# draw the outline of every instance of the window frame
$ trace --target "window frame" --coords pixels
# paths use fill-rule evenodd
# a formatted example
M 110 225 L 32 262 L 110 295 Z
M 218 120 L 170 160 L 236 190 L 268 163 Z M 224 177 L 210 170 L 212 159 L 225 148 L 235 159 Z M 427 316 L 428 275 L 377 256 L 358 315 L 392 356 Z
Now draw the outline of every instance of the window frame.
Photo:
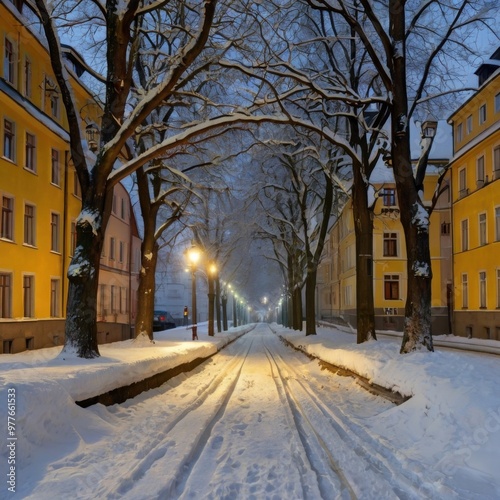
M 52 211 L 50 215 L 50 228 L 51 252 L 60 253 L 61 237 L 60 233 L 61 225 L 61 217 L 59 213 Z
M 400 275 L 396 274 L 384 274 L 384 300 L 401 300 Z
M 397 206 L 396 193 L 396 192 L 395 188 L 383 188 L 382 191 L 382 196 L 383 206 L 386 207 L 393 207 Z M 394 203 L 389 203 L 392 201 Z
M 479 125 L 481 125 L 485 123 L 487 119 L 487 110 L 486 103 L 485 103 L 479 107 L 478 113 L 479 121 Z
M 60 187 L 61 179 L 60 156 L 60 151 L 54 148 L 51 148 L 51 184 L 55 186 Z
M 478 285 L 479 299 L 479 308 L 482 309 L 486 309 L 487 307 L 487 275 L 486 271 L 480 271 L 478 277 Z
M 24 274 L 23 277 L 23 318 L 35 318 L 35 302 L 34 304 L 35 296 L 34 291 L 35 283 L 35 279 L 34 275 L 30 274 Z M 28 286 L 26 285 L 28 281 Z
M 461 250 L 462 252 L 470 250 L 469 249 L 469 220 L 467 219 L 463 219 L 460 224 L 461 232 Z
M 15 207 L 14 202 L 14 198 L 10 196 L 4 194 L 2 197 L 1 213 L 0 226 L 0 238 L 4 240 L 10 241 L 14 241 L 14 213 Z
M 15 163 L 16 159 L 16 123 L 12 120 L 4 116 L 3 125 L 3 157 Z
M 24 218 L 23 244 L 28 246 L 35 247 L 36 245 L 36 207 L 34 204 L 25 202 L 24 207 L 24 211 L 23 220 Z M 28 208 L 32 209 L 32 213 L 28 215 Z
M 466 119 L 466 131 L 467 135 L 470 135 L 472 133 L 473 127 L 473 116 L 471 113 Z
M 4 80 L 11 85 L 14 86 L 16 85 L 16 44 L 10 37 L 6 36 L 4 37 L 3 74 Z M 9 47 L 11 49 L 8 51 Z
M 468 278 L 468 274 L 466 273 L 462 273 L 461 278 L 462 303 L 462 309 L 468 309 L 469 305 L 469 295 Z
M 12 318 L 12 273 L 4 272 L 0 272 L 0 318 Z
M 50 317 L 53 318 L 60 318 L 60 278 L 50 278 Z
M 29 171 L 33 173 L 37 173 L 36 158 L 36 136 L 30 132 L 26 131 L 25 136 L 25 163 L 24 168 Z
M 486 156 L 482 155 L 476 159 L 476 182 L 479 183 L 484 183 L 485 179 L 485 157 Z
M 397 232 L 383 232 L 383 257 L 398 257 L 398 240 L 399 240 Z
M 487 245 L 488 241 L 487 236 L 487 214 L 486 212 L 482 212 L 478 214 L 478 236 L 479 246 L 483 246 Z

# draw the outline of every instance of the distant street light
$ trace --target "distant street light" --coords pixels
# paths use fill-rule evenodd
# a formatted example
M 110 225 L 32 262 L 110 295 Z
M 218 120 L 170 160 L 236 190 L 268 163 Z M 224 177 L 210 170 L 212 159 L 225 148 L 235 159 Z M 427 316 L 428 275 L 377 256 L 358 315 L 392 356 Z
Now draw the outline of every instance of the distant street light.
M 189 266 L 191 272 L 192 282 L 192 340 L 198 339 L 197 332 L 197 312 L 196 289 L 196 268 L 201 256 L 201 252 L 197 247 L 193 245 L 187 250 L 186 254 Z

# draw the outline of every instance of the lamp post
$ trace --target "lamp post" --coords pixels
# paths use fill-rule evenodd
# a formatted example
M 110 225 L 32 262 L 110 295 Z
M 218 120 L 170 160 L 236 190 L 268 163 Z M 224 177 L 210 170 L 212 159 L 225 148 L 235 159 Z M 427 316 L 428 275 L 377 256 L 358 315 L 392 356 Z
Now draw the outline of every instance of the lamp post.
M 215 276 L 217 271 L 217 267 L 213 263 L 209 266 L 208 273 L 208 296 L 209 300 L 208 321 L 208 336 L 214 336 L 214 322 L 215 300 L 215 293 L 214 286 Z
M 197 332 L 197 312 L 196 289 L 196 267 L 201 255 L 200 251 L 197 247 L 193 245 L 188 249 L 187 253 L 187 257 L 191 273 L 192 283 L 192 336 L 193 340 L 198 339 Z

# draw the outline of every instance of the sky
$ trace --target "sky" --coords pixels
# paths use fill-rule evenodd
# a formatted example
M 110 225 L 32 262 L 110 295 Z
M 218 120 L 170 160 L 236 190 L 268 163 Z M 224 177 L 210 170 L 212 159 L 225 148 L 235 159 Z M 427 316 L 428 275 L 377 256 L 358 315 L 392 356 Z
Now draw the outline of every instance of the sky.
M 157 333 L 155 344 L 126 341 L 100 346 L 101 358 L 86 361 L 60 352 L 60 347 L 0 356 L 1 419 L 7 439 L 1 447 L 0 468 L 4 480 L 0 497 L 40 499 L 69 498 L 153 498 L 268 499 L 371 498 L 500 499 L 498 468 L 500 453 L 500 368 L 497 355 L 454 350 L 439 346 L 434 353 L 421 352 L 399 355 L 399 335 L 357 345 L 355 333 L 322 326 L 314 337 L 273 324 L 260 324 L 239 327 L 208 338 L 206 325 L 199 326 L 199 341 L 193 342 L 186 327 Z M 163 385 L 118 405 L 82 408 L 74 403 L 200 357 L 207 357 L 221 351 L 191 372 L 179 375 Z M 379 385 L 410 397 L 399 406 L 362 388 L 355 378 L 336 375 L 320 368 L 318 359 L 346 368 Z M 467 343 L 495 350 L 495 342 L 439 336 L 440 344 Z M 310 358 L 282 343 L 280 336 L 314 357 Z

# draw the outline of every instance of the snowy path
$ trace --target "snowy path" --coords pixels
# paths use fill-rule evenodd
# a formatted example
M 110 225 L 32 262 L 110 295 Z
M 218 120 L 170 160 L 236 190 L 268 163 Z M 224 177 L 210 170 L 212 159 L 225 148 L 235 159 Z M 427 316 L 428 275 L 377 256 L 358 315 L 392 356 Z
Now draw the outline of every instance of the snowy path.
M 78 449 L 49 465 L 45 476 L 27 498 L 128 498 L 132 499 L 161 498 L 258 499 L 419 498 L 418 479 L 401 466 L 394 451 L 371 435 L 363 424 L 364 420 L 390 408 L 391 404 L 365 392 L 351 378 L 344 378 L 321 371 L 316 363 L 286 346 L 262 323 L 190 374 L 177 377 L 161 387 L 120 405 L 106 408 L 100 405 L 87 409 L 91 418 L 93 443 L 84 435 Z

